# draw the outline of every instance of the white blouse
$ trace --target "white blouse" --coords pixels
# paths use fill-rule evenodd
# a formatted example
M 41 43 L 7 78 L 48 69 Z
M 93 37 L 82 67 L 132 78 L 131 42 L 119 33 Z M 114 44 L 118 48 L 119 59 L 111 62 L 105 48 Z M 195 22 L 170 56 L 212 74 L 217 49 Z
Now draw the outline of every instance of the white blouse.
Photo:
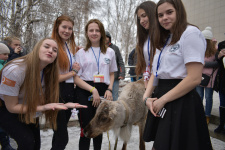
M 153 66 L 153 72 L 156 77 L 156 71 L 158 76 L 157 78 L 162 79 L 182 79 L 186 77 L 187 76 L 187 72 L 185 64 L 192 62 L 198 62 L 204 64 L 204 59 L 206 48 L 206 42 L 204 37 L 199 29 L 193 26 L 189 25 L 186 29 L 181 36 L 180 40 L 175 44 L 173 45 L 167 45 L 169 44 L 171 40 L 171 36 L 168 42 L 166 47 L 163 50 L 159 59 L 159 56 L 161 51 L 156 49 L 156 53 L 154 57 Z M 159 66 L 157 71 L 157 65 Z

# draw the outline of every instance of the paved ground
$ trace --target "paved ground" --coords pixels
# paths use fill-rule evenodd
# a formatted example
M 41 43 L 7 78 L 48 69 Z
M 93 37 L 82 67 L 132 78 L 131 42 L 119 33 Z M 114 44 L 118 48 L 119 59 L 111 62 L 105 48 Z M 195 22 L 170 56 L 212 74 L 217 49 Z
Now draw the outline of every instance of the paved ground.
M 79 138 L 80 128 L 76 126 L 74 126 L 68 128 L 69 136 L 69 142 L 65 150 L 78 150 L 79 148 L 78 149 Z M 41 130 L 41 150 L 50 150 L 51 146 L 52 135 L 53 133 L 51 129 L 47 129 L 49 130 Z M 131 138 L 127 146 L 127 150 L 138 150 L 139 148 L 139 137 L 138 128 L 137 126 L 133 126 L 133 128 Z M 115 141 L 115 138 L 112 132 L 113 131 L 109 131 L 109 140 L 108 142 L 107 133 L 104 133 L 103 135 L 102 150 L 109 150 L 109 142 L 110 140 L 111 150 L 113 150 Z M 212 145 L 214 150 L 225 150 L 225 142 L 219 140 L 215 138 L 211 137 L 211 139 Z M 146 150 L 150 150 L 152 148 L 153 142 L 147 142 L 145 143 L 146 147 Z M 120 150 L 122 147 L 123 142 L 119 139 L 117 149 Z M 91 143 L 90 150 L 93 150 L 93 145 L 91 141 Z M 17 147 L 14 145 L 16 145 L 14 141 L 12 141 L 14 148 Z

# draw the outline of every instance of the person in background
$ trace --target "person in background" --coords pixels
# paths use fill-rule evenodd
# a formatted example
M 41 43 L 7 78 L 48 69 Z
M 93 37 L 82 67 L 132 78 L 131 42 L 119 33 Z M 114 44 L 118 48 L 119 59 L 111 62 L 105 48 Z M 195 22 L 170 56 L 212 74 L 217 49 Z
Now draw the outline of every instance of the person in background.
M 58 110 L 72 108 L 86 108 L 86 106 L 79 105 L 78 103 L 69 103 L 65 104 L 59 103 L 58 66 L 58 62 L 57 58 L 58 52 L 58 47 L 57 42 L 50 38 L 45 38 L 37 43 L 31 53 L 27 55 L 11 61 L 4 66 L 0 73 L 1 78 L 0 89 L 0 101 L 1 105 L 0 110 L 0 126 L 16 141 L 18 146 L 18 150 L 40 150 L 41 144 L 39 124 L 39 119 L 44 113 L 45 117 L 45 123 L 49 123 L 50 127 L 56 129 L 57 125 L 56 122 L 57 114 Z
M 114 74 L 117 70 L 115 51 L 109 47 L 106 46 L 105 43 L 106 38 L 103 24 L 97 19 L 92 19 L 88 21 L 85 27 L 85 34 L 87 43 L 86 46 L 78 51 L 76 57 L 77 62 L 80 64 L 80 69 L 77 75 L 83 80 L 90 85 L 94 86 L 99 92 L 100 96 L 102 96 L 108 100 L 113 100 L 112 93 L 112 89 L 114 81 Z M 83 130 L 86 126 L 91 120 L 93 118 L 100 103 L 100 99 L 92 99 L 92 94 L 89 92 L 82 89 L 78 85 L 77 89 L 78 97 L 78 102 L 83 105 L 87 105 L 89 107 L 85 110 L 83 109 L 79 110 L 79 119 L 81 130 L 79 145 L 79 150 L 89 150 L 90 144 L 90 138 L 86 138 L 83 133 Z M 101 150 L 102 138 L 102 134 L 93 139 L 94 150 Z
M 212 32 L 211 31 L 211 27 L 206 27 L 205 30 L 202 31 L 202 33 L 206 40 L 207 45 L 205 55 L 204 62 L 204 66 L 203 71 L 202 73 L 207 75 L 210 76 L 210 80 L 207 86 L 203 87 L 205 86 L 198 85 L 196 88 L 197 91 L 201 98 L 201 99 L 203 103 L 204 93 L 205 91 L 205 98 L 206 102 L 205 107 L 205 113 L 207 121 L 207 124 L 209 124 L 211 113 L 213 101 L 213 89 L 215 77 L 217 72 L 218 63 L 216 60 L 215 55 L 217 51 L 217 50 L 215 47 L 215 45 L 212 40 L 213 36 Z
M 10 52 L 9 48 L 3 43 L 0 43 L 0 71 L 7 62 L 8 56 Z M 2 147 L 1 149 L 4 150 L 15 150 L 11 147 L 10 143 L 10 140 L 8 135 L 4 130 L 0 128 L 0 143 Z
M 157 4 L 155 11 L 156 11 L 155 16 L 157 19 L 154 40 L 155 45 L 157 49 L 154 58 L 152 66 L 153 70 L 146 90 L 143 96 L 143 100 L 152 114 L 147 125 L 146 122 L 144 136 L 145 141 L 154 141 L 152 150 L 212 150 L 210 138 L 205 116 L 203 105 L 200 97 L 194 88 L 201 83 L 206 46 L 206 42 L 204 37 L 198 28 L 188 23 L 185 9 L 181 0 L 160 0 Z M 151 97 L 154 91 L 153 97 Z
M 10 52 L 9 48 L 3 43 L 0 43 L 0 71 L 7 62 L 8 56 Z
M 219 92 L 220 102 L 219 110 L 220 116 L 220 123 L 218 127 L 213 131 L 216 133 L 220 133 L 224 135 L 225 135 L 225 130 L 224 126 L 225 120 L 225 67 L 223 63 L 223 61 L 225 54 L 225 41 L 223 41 L 218 44 L 218 51 L 215 56 L 217 60 L 219 63 L 219 67 L 217 75 L 215 80 L 215 84 L 214 87 L 215 91 Z
M 139 75 L 143 73 L 143 77 L 145 82 L 145 88 L 147 87 L 147 83 L 149 79 L 151 74 L 151 70 L 152 66 L 150 64 L 152 63 L 155 52 L 155 49 L 153 40 L 155 35 L 154 35 L 155 11 L 156 4 L 154 2 L 150 1 L 146 1 L 137 6 L 135 13 L 137 28 L 137 44 L 136 48 L 137 56 L 137 64 L 135 70 L 136 74 Z
M 76 52 L 78 49 L 75 43 L 75 38 L 73 30 L 74 22 L 70 17 L 65 15 L 61 15 L 55 20 L 52 33 L 52 38 L 56 40 L 56 41 L 59 46 L 59 52 L 58 56 L 59 58 L 58 60 L 60 73 L 59 78 L 59 83 L 60 91 L 59 102 L 62 103 L 72 103 L 77 102 L 77 97 L 75 85 L 77 85 L 81 88 L 88 91 L 91 91 L 93 95 L 94 99 L 100 99 L 98 92 L 98 91 L 88 84 L 82 80 L 77 76 L 78 70 L 79 72 L 80 67 L 79 63 L 76 62 L 75 57 Z M 67 125 L 72 114 L 71 109 L 66 109 L 68 110 L 62 110 L 58 112 L 57 121 L 57 130 L 54 130 L 54 132 L 52 142 L 52 146 L 51 150 L 64 150 L 69 140 Z
M 116 59 L 118 70 L 118 71 L 114 73 L 114 77 L 113 90 L 112 88 L 113 94 L 112 92 L 113 96 L 113 100 L 116 101 L 118 99 L 119 85 L 119 81 L 120 79 L 124 79 L 125 77 L 125 69 L 123 59 L 120 52 L 119 48 L 115 44 L 111 43 L 111 36 L 109 32 L 107 30 L 106 32 L 106 46 L 110 47 L 111 48 L 115 51 Z
M 10 61 L 14 59 L 19 57 L 24 56 L 24 54 L 23 50 L 21 46 L 21 42 L 19 38 L 14 36 L 10 36 L 12 37 L 5 37 L 3 41 L 8 47 L 10 49 L 10 53 L 7 61 L 9 62 Z
M 128 65 L 131 66 L 135 66 L 137 62 L 137 56 L 135 51 L 135 47 L 130 53 L 128 59 Z M 135 82 L 137 78 L 136 76 L 135 69 L 136 68 L 131 67 L 128 73 L 131 74 L 129 75 L 134 77 L 131 77 L 131 82 Z M 139 77 L 140 80 L 142 77 Z

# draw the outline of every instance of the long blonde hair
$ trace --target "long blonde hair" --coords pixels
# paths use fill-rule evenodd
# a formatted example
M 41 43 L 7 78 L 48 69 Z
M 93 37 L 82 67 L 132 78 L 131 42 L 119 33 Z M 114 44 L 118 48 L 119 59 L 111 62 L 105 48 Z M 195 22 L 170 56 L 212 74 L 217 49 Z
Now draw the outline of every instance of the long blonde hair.
M 58 57 L 52 62 L 54 63 L 49 64 L 45 67 L 43 71 L 44 83 L 44 91 L 43 91 L 41 83 L 40 70 L 40 66 L 39 51 L 41 46 L 43 42 L 47 39 L 54 40 L 50 38 L 45 38 L 38 42 L 33 49 L 33 51 L 27 55 L 24 56 L 13 60 L 13 61 L 8 62 L 1 71 L 0 76 L 2 76 L 2 72 L 7 65 L 13 64 L 24 65 L 24 63 L 26 67 L 25 74 L 25 78 L 23 83 L 21 87 L 20 86 L 20 91 L 26 91 L 24 92 L 23 103 L 23 107 L 22 107 L 20 117 L 21 121 L 27 123 L 25 124 L 33 123 L 37 123 L 35 118 L 34 117 L 36 113 L 36 110 L 38 105 L 42 105 L 50 103 L 58 103 L 59 99 L 59 87 L 58 80 L 59 76 L 58 61 L 57 62 Z M 49 123 L 52 128 L 56 129 L 56 124 L 57 112 L 59 111 L 53 110 L 50 110 L 43 112 L 45 115 L 46 123 Z M 27 107 L 27 112 L 23 115 L 22 112 L 23 108 L 26 105 Z M 18 60 L 23 60 L 21 61 L 16 61 Z

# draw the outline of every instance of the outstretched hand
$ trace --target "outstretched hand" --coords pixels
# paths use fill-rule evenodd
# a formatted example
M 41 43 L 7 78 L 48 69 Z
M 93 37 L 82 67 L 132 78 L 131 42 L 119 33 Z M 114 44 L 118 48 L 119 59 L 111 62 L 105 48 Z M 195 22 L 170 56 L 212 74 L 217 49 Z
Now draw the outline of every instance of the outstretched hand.
M 75 103 L 69 102 L 63 105 L 68 108 L 87 108 L 87 106 L 85 105 L 80 105 L 79 103 Z
M 65 104 L 61 103 L 48 103 L 50 104 L 45 104 L 44 107 L 45 112 L 47 110 L 67 110 L 68 108 L 63 105 Z

